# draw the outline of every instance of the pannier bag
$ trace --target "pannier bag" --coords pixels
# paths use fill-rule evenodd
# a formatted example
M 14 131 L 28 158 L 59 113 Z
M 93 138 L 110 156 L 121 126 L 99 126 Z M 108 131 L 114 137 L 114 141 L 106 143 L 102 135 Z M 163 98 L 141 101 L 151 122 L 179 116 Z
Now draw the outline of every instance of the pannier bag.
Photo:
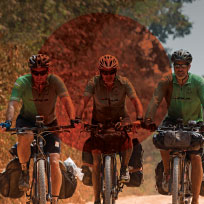
M 133 144 L 133 151 L 128 165 L 130 170 L 130 182 L 125 184 L 127 185 L 125 186 L 132 187 L 139 187 L 141 184 L 143 180 L 143 173 L 142 171 L 138 171 L 137 169 L 141 169 L 143 166 L 143 152 L 142 145 L 138 142 L 137 138 L 132 140 Z M 93 159 L 92 155 L 90 151 L 88 151 L 90 148 L 90 141 L 91 143 L 90 137 L 85 143 L 82 154 L 82 161 L 91 165 L 93 164 Z M 82 171 L 84 174 L 83 180 L 82 181 L 84 185 L 90 186 L 94 185 L 92 183 L 92 173 L 89 167 L 85 165 L 82 166 Z
M 168 192 L 164 191 L 162 187 L 163 174 L 164 170 L 163 163 L 161 160 L 157 165 L 156 169 L 155 170 L 155 174 L 156 186 L 159 193 L 163 195 L 168 195 Z
M 64 199 L 72 197 L 72 196 L 74 193 L 76 189 L 77 185 L 77 181 L 73 173 L 69 167 L 69 169 L 67 168 L 66 167 L 62 161 L 60 161 L 60 167 L 62 175 L 62 183 L 60 192 L 59 197 L 59 199 Z
M 153 142 L 156 148 L 161 149 L 166 149 L 164 150 L 173 149 L 177 149 L 194 150 L 197 146 L 197 148 L 202 147 L 204 142 L 204 136 L 196 132 L 188 131 L 165 131 L 163 132 L 157 133 L 153 135 Z
M 133 144 L 133 150 L 128 166 L 129 166 L 130 176 L 130 180 L 127 184 L 126 182 L 126 186 L 131 187 L 138 187 L 142 184 L 143 180 L 143 172 L 142 170 L 138 170 L 143 168 L 143 152 L 142 146 L 138 141 L 137 139 L 134 139 L 132 140 Z
M 8 163 L 5 170 L 1 173 L 0 174 L 0 193 L 5 197 L 15 198 L 19 198 L 23 196 L 24 194 L 24 192 L 19 190 L 18 186 L 19 180 L 21 173 L 21 166 L 19 162 L 18 158 L 14 158 Z

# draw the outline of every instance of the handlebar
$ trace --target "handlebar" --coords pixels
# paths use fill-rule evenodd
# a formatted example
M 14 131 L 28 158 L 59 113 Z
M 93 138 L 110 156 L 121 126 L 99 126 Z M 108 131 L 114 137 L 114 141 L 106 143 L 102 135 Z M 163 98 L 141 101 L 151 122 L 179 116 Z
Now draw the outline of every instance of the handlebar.
M 24 132 L 29 130 L 30 131 L 36 132 L 38 133 L 47 132 L 45 131 L 54 132 L 70 132 L 69 129 L 74 128 L 75 128 L 74 125 L 69 125 L 65 126 L 55 126 L 51 127 L 47 126 L 37 127 L 28 127 L 16 128 L 12 128 L 5 130 L 8 132 L 16 132 L 11 134 L 25 133 Z
M 129 123 L 131 124 L 123 125 L 117 125 L 117 122 L 116 125 L 113 125 L 109 127 L 108 125 L 108 127 L 105 125 L 99 123 L 99 124 L 96 125 L 92 124 L 84 124 L 84 127 L 85 131 L 90 132 L 96 130 L 100 132 L 100 131 L 105 130 L 111 128 L 112 128 L 116 131 L 124 131 L 131 132 L 132 130 L 133 124 Z

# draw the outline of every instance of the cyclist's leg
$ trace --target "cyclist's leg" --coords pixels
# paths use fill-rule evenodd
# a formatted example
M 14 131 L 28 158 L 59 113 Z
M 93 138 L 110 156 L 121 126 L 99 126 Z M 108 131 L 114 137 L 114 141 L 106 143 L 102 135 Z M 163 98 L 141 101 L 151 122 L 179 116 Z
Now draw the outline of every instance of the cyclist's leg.
M 165 175 L 169 175 L 170 173 L 170 159 L 169 152 L 171 151 L 165 150 L 160 150 L 160 153 L 162 158 L 164 169 L 164 173 Z M 172 121 L 170 118 L 166 117 L 162 123 L 162 127 L 163 126 L 175 125 L 175 121 Z
M 33 133 L 30 131 L 28 131 L 24 133 L 26 134 L 21 135 L 23 134 L 18 135 L 17 153 L 19 160 L 19 161 L 21 164 L 22 172 L 19 179 L 19 188 L 24 191 L 27 191 L 29 188 L 29 172 L 28 165 L 30 158 L 31 153 L 31 149 L 30 146 L 34 138 Z M 17 128 L 28 127 L 32 127 L 34 124 L 30 122 L 23 118 L 19 115 L 17 118 L 16 122 L 16 126 Z
M 62 176 L 59 164 L 60 156 L 60 154 L 58 153 L 50 153 L 50 157 L 51 173 L 52 189 L 53 200 L 57 200 L 60 192 L 62 181 Z
M 32 131 L 27 131 L 26 133 L 22 135 L 23 134 L 18 135 L 17 153 L 18 154 L 19 160 L 22 165 L 22 169 L 26 169 L 26 167 L 25 163 L 27 163 L 29 161 L 31 152 L 30 144 L 31 144 L 34 138 Z M 33 127 L 34 125 L 34 123 L 30 122 L 24 118 L 20 115 L 17 117 L 16 124 L 16 128 L 29 127 Z
M 130 178 L 128 169 L 128 165 L 132 154 L 133 149 L 132 140 L 127 136 L 125 140 L 122 144 L 121 149 L 121 155 L 122 159 L 121 164 L 120 179 L 125 182 L 129 182 Z
M 18 134 L 18 138 L 17 151 L 18 157 L 21 164 L 22 170 L 27 170 L 27 162 L 29 161 L 31 153 L 31 149 L 30 146 L 34 138 L 33 133 L 31 132 L 26 132 L 28 133 L 21 135 L 23 134 L 19 135 Z
M 57 200 L 60 192 L 62 181 L 62 176 L 59 164 L 61 147 L 61 143 L 59 137 L 57 133 L 46 133 L 44 137 L 45 141 L 46 139 L 46 144 L 44 148 L 44 152 L 46 153 L 49 152 L 50 158 L 51 176 L 52 190 L 53 202 L 53 204 L 55 200 L 57 204 Z M 48 125 L 49 126 L 55 126 L 57 125 L 57 121 L 55 121 Z
M 167 150 L 160 150 L 161 155 L 163 163 L 164 169 L 164 173 L 165 175 L 169 175 L 170 171 L 170 162 L 169 164 L 170 160 L 169 151 Z
M 87 185 L 92 186 L 92 173 L 90 169 L 92 169 L 93 164 L 92 147 L 91 137 L 87 139 L 84 144 L 82 154 L 82 161 L 83 163 L 81 169 L 82 167 L 82 173 L 84 173 L 83 180 L 82 179 L 83 184 Z
M 200 152 L 198 150 L 198 153 L 192 153 L 190 154 L 192 169 L 191 175 L 192 185 L 192 193 L 193 195 L 192 204 L 198 204 L 199 197 L 201 184 L 202 182 L 203 172 L 201 158 Z
M 101 161 L 101 151 L 96 149 L 92 151 L 93 157 L 93 163 L 92 176 L 92 180 L 94 192 L 95 202 L 100 201 L 100 197 L 101 185 L 100 173 Z

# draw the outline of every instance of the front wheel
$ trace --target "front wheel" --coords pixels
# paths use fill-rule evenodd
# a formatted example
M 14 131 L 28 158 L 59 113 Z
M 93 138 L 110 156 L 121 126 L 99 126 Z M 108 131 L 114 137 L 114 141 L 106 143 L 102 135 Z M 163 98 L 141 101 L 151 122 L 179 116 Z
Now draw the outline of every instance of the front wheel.
M 179 158 L 177 157 L 176 156 L 173 160 L 173 176 L 172 191 L 172 204 L 178 204 L 179 202 Z
M 39 159 L 41 160 L 37 161 L 37 181 L 39 193 L 39 204 L 46 204 L 46 189 L 45 174 L 45 161 L 43 159 Z
M 111 168 L 111 156 L 106 156 L 105 158 L 105 162 L 104 175 L 105 173 L 104 178 L 105 182 L 104 197 L 104 204 L 111 204 L 112 198 L 112 192 L 111 194 L 112 186 L 112 176 L 111 171 L 112 173 Z

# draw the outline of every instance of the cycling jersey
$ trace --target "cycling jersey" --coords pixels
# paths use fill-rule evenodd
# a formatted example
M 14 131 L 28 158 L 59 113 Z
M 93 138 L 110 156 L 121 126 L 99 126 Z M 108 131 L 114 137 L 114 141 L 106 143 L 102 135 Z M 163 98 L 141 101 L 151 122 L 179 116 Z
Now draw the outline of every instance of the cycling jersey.
M 132 85 L 129 80 L 125 77 L 120 76 L 116 75 L 113 86 L 111 89 L 107 87 L 101 77 L 102 76 L 96 76 L 91 79 L 88 83 L 85 89 L 84 96 L 93 96 L 93 111 L 92 116 L 94 120 L 101 123 L 105 123 L 106 121 L 110 121 L 114 122 L 119 121 L 120 117 L 125 118 L 129 118 L 127 111 L 125 101 L 127 95 L 130 98 L 136 98 L 136 93 L 133 86 Z
M 69 96 L 69 94 L 64 83 L 63 82 L 58 76 L 52 74 L 48 75 L 48 77 L 44 88 L 40 93 L 33 85 L 31 73 L 26 75 L 22 76 L 17 79 L 12 90 L 10 101 L 14 100 L 15 101 L 21 101 L 22 99 L 23 104 L 20 113 L 21 116 L 26 119 L 32 122 L 36 121 L 35 120 L 35 115 L 40 115 L 44 116 L 44 122 L 45 124 L 49 124 L 53 122 L 56 118 L 56 114 L 55 109 L 56 101 L 58 96 L 60 97 Z
M 163 98 L 165 98 L 168 105 L 168 112 L 167 117 L 171 120 L 175 120 L 179 118 L 182 118 L 185 125 L 190 120 L 203 121 L 203 114 L 202 107 L 204 107 L 204 80 L 202 77 L 189 73 L 189 77 L 187 81 L 184 85 L 180 86 L 177 81 L 175 74 L 164 76 L 158 84 L 157 88 L 155 89 L 154 94 L 150 103 L 147 110 L 145 118 L 151 118 L 153 121 L 157 109 Z

